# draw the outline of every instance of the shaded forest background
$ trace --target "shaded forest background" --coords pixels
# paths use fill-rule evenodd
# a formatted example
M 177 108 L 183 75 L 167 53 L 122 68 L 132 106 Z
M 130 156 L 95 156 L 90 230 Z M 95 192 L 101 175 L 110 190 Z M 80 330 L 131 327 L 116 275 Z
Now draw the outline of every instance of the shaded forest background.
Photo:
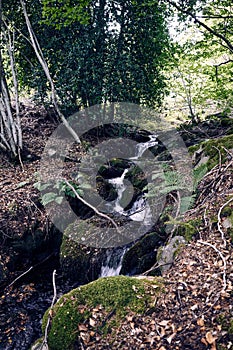
M 232 1 L 197 1 L 193 0 L 183 1 L 112 1 L 104 0 L 94 1 L 42 0 L 22 1 L 1 1 L 1 43 L 0 66 L 1 74 L 0 107 L 1 111 L 0 146 L 3 150 L 17 156 L 23 146 L 19 114 L 20 104 L 26 99 L 30 99 L 49 108 L 57 106 L 65 117 L 83 108 L 97 104 L 120 101 L 137 103 L 155 108 L 166 117 L 177 121 L 189 118 L 193 121 L 197 121 L 208 115 L 218 113 L 231 113 L 232 103 L 232 74 L 233 66 L 232 53 L 233 49 L 232 38 Z

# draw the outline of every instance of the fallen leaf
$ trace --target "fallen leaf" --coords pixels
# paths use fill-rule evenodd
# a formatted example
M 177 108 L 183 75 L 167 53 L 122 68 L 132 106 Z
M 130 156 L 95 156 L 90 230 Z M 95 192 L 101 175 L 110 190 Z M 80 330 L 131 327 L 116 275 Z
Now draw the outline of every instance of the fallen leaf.
M 202 327 L 204 326 L 204 320 L 201 318 L 197 320 L 197 324 Z
M 79 331 L 87 331 L 88 329 L 84 324 L 80 324 L 78 327 Z
M 216 338 L 214 337 L 213 336 L 211 332 L 210 331 L 206 333 L 206 339 L 208 343 L 208 344 L 212 344 L 215 343 Z
M 176 335 L 176 333 L 174 333 L 171 335 L 167 338 L 166 338 L 169 344 L 171 344 L 171 343 L 173 339 Z
M 164 320 L 160 322 L 159 321 L 158 325 L 162 326 L 166 326 L 165 327 L 169 324 L 170 320 Z
M 208 346 L 208 344 L 205 338 L 202 338 L 201 341 L 204 345 Z

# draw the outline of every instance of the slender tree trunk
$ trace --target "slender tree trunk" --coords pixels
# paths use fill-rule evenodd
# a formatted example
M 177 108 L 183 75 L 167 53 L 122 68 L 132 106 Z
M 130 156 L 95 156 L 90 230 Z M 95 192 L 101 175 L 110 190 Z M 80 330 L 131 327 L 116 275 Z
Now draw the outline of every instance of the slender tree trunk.
M 10 38 L 10 33 L 5 25 L 4 25 L 2 9 L 2 0 L 0 0 L 0 39 L 1 43 L 0 48 L 0 148 L 9 153 L 15 157 L 20 157 L 20 151 L 22 148 L 22 132 L 20 122 L 19 114 L 18 93 L 18 87 L 16 71 L 14 59 L 14 53 L 12 50 Z M 4 46 L 8 46 L 8 51 L 12 73 L 14 83 L 16 100 L 16 117 L 13 115 L 10 95 L 7 82 L 5 75 L 3 63 L 3 53 L 2 49 L 4 40 Z

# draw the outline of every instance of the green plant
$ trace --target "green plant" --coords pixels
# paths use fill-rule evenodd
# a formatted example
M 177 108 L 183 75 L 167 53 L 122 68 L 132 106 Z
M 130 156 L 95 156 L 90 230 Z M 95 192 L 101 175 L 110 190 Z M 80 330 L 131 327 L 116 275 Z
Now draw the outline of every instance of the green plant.
M 67 185 L 65 181 L 62 180 L 58 181 L 54 184 L 48 183 L 44 183 L 40 181 L 34 183 L 34 187 L 40 191 L 42 192 L 41 198 L 41 202 L 43 206 L 45 206 L 50 203 L 54 201 L 58 204 L 61 204 L 65 196 L 75 198 L 75 194 L 71 188 Z M 83 191 L 81 187 L 81 185 L 79 185 L 73 182 L 69 182 L 75 189 L 80 196 L 84 195 L 83 194 Z
M 93 312 L 98 315 L 98 311 L 93 311 L 94 309 L 101 310 L 102 315 L 114 313 L 114 317 L 110 318 L 106 318 L 106 322 L 102 322 L 98 325 L 97 320 L 93 330 L 106 335 L 115 331 L 120 323 L 126 316 L 131 311 L 137 314 L 142 314 L 149 308 L 153 307 L 158 294 L 163 286 L 162 280 L 158 278 L 152 280 L 146 279 L 141 279 L 125 276 L 109 277 L 101 278 L 86 285 L 81 286 L 62 296 L 53 308 L 52 313 L 51 326 L 48 336 L 48 344 L 50 350 L 59 350 L 76 349 L 79 337 L 79 325 L 84 323 L 93 317 Z M 42 324 L 43 332 L 46 326 L 48 315 L 51 309 L 48 309 L 44 316 Z

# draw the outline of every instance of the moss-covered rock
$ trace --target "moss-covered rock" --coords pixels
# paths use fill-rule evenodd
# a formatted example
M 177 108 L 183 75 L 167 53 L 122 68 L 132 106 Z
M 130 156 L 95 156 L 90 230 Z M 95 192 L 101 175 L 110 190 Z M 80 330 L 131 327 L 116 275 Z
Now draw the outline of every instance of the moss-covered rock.
M 163 241 L 160 235 L 159 236 L 157 232 L 153 232 L 146 235 L 131 247 L 125 254 L 123 258 L 121 272 L 123 274 L 139 274 L 147 270 L 155 263 L 156 259 L 156 251 Z
M 48 342 L 49 350 L 73 350 L 79 348 L 79 342 L 81 331 L 86 329 L 90 330 L 94 338 L 97 334 L 103 336 L 108 333 L 113 333 L 114 329 L 127 314 L 132 311 L 138 314 L 143 314 L 148 308 L 152 307 L 159 290 L 162 284 L 160 279 L 144 278 L 140 279 L 122 276 L 102 278 L 73 290 L 69 293 L 60 298 L 50 313 L 52 315 L 51 324 L 48 336 Z M 45 329 L 49 311 L 47 311 L 43 319 L 43 332 Z
M 194 161 L 197 167 L 203 157 L 206 157 L 206 164 L 208 168 L 208 170 L 211 170 L 214 166 L 218 164 L 220 160 L 220 153 L 221 155 L 221 161 L 224 162 L 227 158 L 229 155 L 227 151 L 225 150 L 232 150 L 233 148 L 233 134 L 217 138 L 218 139 L 213 139 L 205 141 L 197 145 L 189 147 L 189 152 L 193 155 Z
M 233 341 L 233 318 L 226 317 L 224 314 L 220 314 L 222 315 L 219 315 L 217 320 L 221 327 L 223 331 L 227 332 L 227 334 L 230 340 Z
M 60 253 L 60 260 L 62 271 L 64 276 L 73 282 L 80 284 L 87 283 L 99 277 L 103 260 L 105 256 L 105 251 L 100 249 L 94 248 L 79 244 L 76 241 L 65 234 L 63 237 Z
M 195 218 L 197 219 L 187 221 L 185 222 L 178 222 L 177 229 L 176 227 L 175 234 L 177 236 L 183 236 L 188 243 L 191 239 L 192 239 L 194 235 L 198 233 L 198 228 L 200 227 L 202 220 L 199 218 Z

